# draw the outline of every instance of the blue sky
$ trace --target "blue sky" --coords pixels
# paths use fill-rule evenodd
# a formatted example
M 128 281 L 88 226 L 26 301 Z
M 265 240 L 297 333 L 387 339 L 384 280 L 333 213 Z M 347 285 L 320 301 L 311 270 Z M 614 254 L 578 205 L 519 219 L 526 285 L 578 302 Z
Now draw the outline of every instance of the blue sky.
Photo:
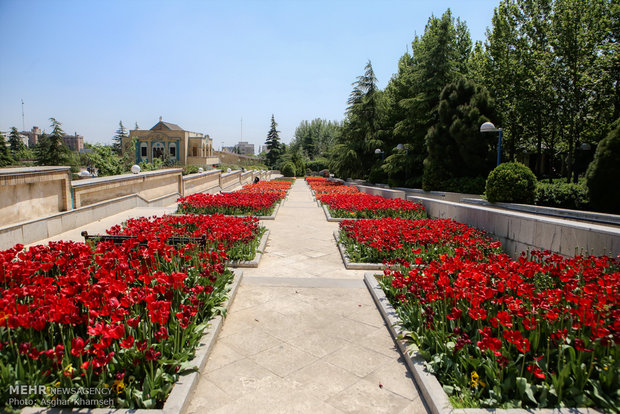
M 371 60 L 381 88 L 385 86 L 397 67 L 398 58 L 406 51 L 415 34 L 421 34 L 430 15 L 440 16 L 448 8 L 468 24 L 473 40 L 483 40 L 498 0 L 444 1 L 355 1 L 333 0 L 243 1 L 37 0 L 0 0 L 0 130 L 5 131 L 14 126 L 21 130 L 23 98 L 26 130 L 36 125 L 49 131 L 49 118 L 54 116 L 68 133 L 78 132 L 89 143 L 110 143 L 120 120 L 128 127 L 151 128 L 161 117 L 188 130 L 210 134 L 216 148 L 239 142 L 243 117 L 243 140 L 262 146 L 274 113 L 284 142 L 290 142 L 300 121 L 321 118 L 342 121 L 352 83 L 362 72 L 367 60 Z

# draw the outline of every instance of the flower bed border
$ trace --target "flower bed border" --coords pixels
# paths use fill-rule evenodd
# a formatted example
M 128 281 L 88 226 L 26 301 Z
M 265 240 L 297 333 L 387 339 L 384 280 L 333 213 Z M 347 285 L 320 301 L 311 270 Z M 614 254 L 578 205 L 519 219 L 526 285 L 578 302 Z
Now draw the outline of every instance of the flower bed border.
M 270 230 L 267 229 L 264 233 L 257 248 L 254 259 L 249 261 L 230 261 L 226 264 L 230 267 L 235 268 L 256 268 L 258 267 L 267 243 L 269 234 L 270 234 Z
M 361 220 L 358 218 L 338 218 L 332 217 L 327 206 L 319 201 L 317 199 L 317 203 L 318 202 L 320 207 L 322 207 L 328 222 L 341 222 L 345 220 Z
M 333 234 L 345 267 L 346 269 L 353 270 L 382 270 L 386 267 L 381 263 L 369 263 L 351 262 L 346 253 L 345 247 L 339 240 L 339 232 L 337 229 Z
M 373 272 L 366 272 L 364 276 L 364 282 L 385 322 L 388 329 L 407 367 L 412 374 L 414 382 L 421 392 L 425 404 L 433 414 L 526 414 L 530 413 L 543 414 L 601 414 L 601 412 L 589 407 L 577 408 L 549 408 L 533 409 L 467 408 L 453 408 L 447 395 L 436 377 L 424 369 L 424 359 L 415 351 L 411 356 L 407 351 L 407 342 L 400 338 L 401 332 L 400 326 L 401 322 L 394 308 L 390 303 L 378 282 Z
M 224 319 L 221 315 L 217 315 L 209 321 L 209 325 L 204 332 L 193 359 L 198 369 L 187 374 L 181 375 L 174 385 L 162 409 L 94 408 L 94 409 L 75 407 L 54 408 L 38 407 L 23 407 L 20 414 L 38 414 L 42 413 L 49 414 L 73 413 L 88 414 L 137 414 L 141 413 L 156 414 L 181 414 L 186 411 L 203 370 L 221 329 Z M 235 275 L 230 287 L 228 298 L 222 305 L 228 312 L 236 296 L 243 274 L 242 270 L 230 269 Z

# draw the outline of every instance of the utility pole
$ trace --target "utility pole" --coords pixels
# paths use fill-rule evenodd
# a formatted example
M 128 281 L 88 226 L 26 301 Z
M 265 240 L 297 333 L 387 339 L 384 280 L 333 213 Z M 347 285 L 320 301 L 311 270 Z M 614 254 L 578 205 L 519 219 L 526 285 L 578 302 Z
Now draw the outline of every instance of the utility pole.
M 25 131 L 25 125 L 24 108 L 24 103 L 23 99 L 21 99 L 22 113 L 22 131 Z

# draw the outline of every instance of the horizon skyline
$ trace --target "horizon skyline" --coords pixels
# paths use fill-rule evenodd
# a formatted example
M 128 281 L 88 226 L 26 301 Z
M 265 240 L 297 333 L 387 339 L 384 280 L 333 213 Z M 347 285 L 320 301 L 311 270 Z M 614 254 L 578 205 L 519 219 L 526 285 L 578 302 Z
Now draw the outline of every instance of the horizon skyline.
M 0 2 L 0 51 L 7 61 L 19 64 L 0 66 L 0 130 L 7 131 L 13 126 L 22 131 L 22 99 L 27 132 L 35 125 L 49 133 L 49 117 L 57 118 L 67 135 L 77 132 L 89 144 L 110 144 L 121 120 L 129 132 L 137 121 L 141 129 L 150 129 L 159 119 L 179 125 L 185 130 L 209 134 L 216 149 L 245 141 L 258 147 L 264 144 L 273 113 L 278 124 L 281 142 L 289 144 L 300 121 L 317 119 L 343 121 L 352 83 L 360 76 L 367 61 L 371 61 L 381 90 L 397 70 L 398 59 L 408 50 L 415 35 L 421 35 L 430 16 L 441 16 L 449 7 L 454 17 L 466 21 L 473 42 L 486 39 L 485 34 L 499 0 L 475 0 L 465 5 L 457 1 L 444 0 L 433 2 L 396 0 L 383 2 L 325 1 L 295 2 L 277 1 L 235 1 L 226 3 L 187 1 L 82 2 L 70 0 L 56 2 L 4 0 Z M 26 21 L 44 23 L 27 26 L 29 30 L 22 30 Z

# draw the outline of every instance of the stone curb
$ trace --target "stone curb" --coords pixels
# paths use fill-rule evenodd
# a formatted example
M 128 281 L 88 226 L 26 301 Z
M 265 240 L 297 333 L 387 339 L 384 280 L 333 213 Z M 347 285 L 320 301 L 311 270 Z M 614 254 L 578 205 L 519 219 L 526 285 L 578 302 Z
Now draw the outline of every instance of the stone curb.
M 346 269 L 353 270 L 383 270 L 385 266 L 379 263 L 365 263 L 351 262 L 346 254 L 345 247 L 339 241 L 339 235 L 337 230 L 333 234 L 345 267 Z
M 187 409 L 195 388 L 217 338 L 223 322 L 223 317 L 218 315 L 210 320 L 208 328 L 204 331 L 203 336 L 198 346 L 193 360 L 196 364 L 197 370 L 182 376 L 177 380 L 162 409 L 123 409 L 101 408 L 90 409 L 86 408 L 60 408 L 26 407 L 21 410 L 19 414 L 135 414 L 183 414 Z M 223 304 L 224 309 L 229 310 L 236 296 L 243 274 L 241 270 L 233 269 L 234 277 L 227 300 Z
M 284 198 L 283 200 L 279 200 L 281 201 L 277 203 L 275 208 L 273 212 L 270 216 L 254 216 L 260 220 L 275 220 L 277 214 L 281 205 L 284 201 Z
M 400 320 L 395 310 L 389 301 L 372 272 L 367 272 L 364 276 L 364 281 L 377 307 L 386 323 L 388 329 L 408 368 L 413 375 L 416 385 L 420 390 L 425 404 L 433 414 L 552 414 L 602 414 L 601 412 L 590 408 L 565 408 L 543 409 L 503 409 L 495 408 L 489 409 L 475 408 L 459 409 L 453 408 L 447 395 L 436 377 L 424 369 L 424 359 L 416 352 L 409 354 L 406 341 L 400 339 L 401 332 L 400 325 Z
M 230 267 L 237 268 L 256 268 L 258 267 L 267 243 L 270 232 L 270 230 L 266 230 L 262 237 L 256 252 L 254 259 L 250 261 L 230 261 L 226 264 Z
M 323 203 L 318 202 L 319 206 L 322 207 L 328 222 L 341 222 L 345 220 L 360 220 L 357 218 L 336 218 L 332 217 L 327 206 L 322 204 Z

